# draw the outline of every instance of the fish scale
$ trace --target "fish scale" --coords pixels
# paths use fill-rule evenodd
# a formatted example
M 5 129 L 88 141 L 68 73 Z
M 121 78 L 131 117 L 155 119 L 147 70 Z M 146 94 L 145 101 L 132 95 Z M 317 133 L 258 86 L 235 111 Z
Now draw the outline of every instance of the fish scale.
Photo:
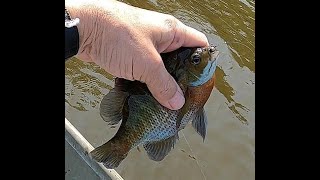
M 116 134 L 107 142 L 90 152 L 91 157 L 98 162 L 102 162 L 106 168 L 116 168 L 127 156 L 131 149 L 135 148 L 136 146 L 143 145 L 149 158 L 155 161 L 160 161 L 164 159 L 174 146 L 178 137 L 178 132 L 183 129 L 191 121 L 194 128 L 204 139 L 206 134 L 207 121 L 203 107 L 208 99 L 215 83 L 214 73 L 216 68 L 216 60 L 218 56 L 218 52 L 214 46 L 199 48 L 180 48 L 172 52 L 161 55 L 167 70 L 177 82 L 183 91 L 185 98 L 185 104 L 180 110 L 171 110 L 161 105 L 152 95 L 144 83 L 137 81 L 130 81 L 120 78 L 116 78 L 115 86 L 102 100 L 100 106 L 100 114 L 103 120 L 111 124 L 118 124 L 121 120 L 121 124 Z

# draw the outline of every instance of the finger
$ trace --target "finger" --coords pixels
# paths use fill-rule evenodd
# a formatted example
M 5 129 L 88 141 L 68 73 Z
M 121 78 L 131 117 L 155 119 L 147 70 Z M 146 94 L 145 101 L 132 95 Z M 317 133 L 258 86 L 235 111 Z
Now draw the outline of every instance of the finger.
M 182 45 L 182 46 L 189 47 L 193 47 L 200 46 L 198 47 L 208 46 L 209 44 L 208 40 L 204 33 L 201 32 L 191 27 L 187 26 L 183 24 L 182 27 L 184 30 L 183 29 L 182 33 L 185 33 L 180 36 L 185 36 L 185 39 L 183 44 Z
M 178 21 L 176 27 L 175 35 L 173 40 L 172 42 L 167 48 L 164 52 L 169 52 L 177 49 L 181 47 L 181 46 L 188 47 L 201 47 L 208 46 L 209 44 L 208 40 L 204 33 L 201 32 L 191 27 L 187 26 L 181 22 L 177 20 Z
M 183 105 L 185 101 L 182 91 L 172 76 L 166 70 L 160 55 L 158 53 L 154 48 L 152 55 L 152 61 L 151 66 L 153 67 L 148 67 L 146 68 L 150 71 L 147 73 L 145 73 L 149 76 L 143 79 L 146 79 L 145 83 L 146 83 L 150 91 L 154 97 L 159 103 L 168 108 L 174 110 L 180 109 Z

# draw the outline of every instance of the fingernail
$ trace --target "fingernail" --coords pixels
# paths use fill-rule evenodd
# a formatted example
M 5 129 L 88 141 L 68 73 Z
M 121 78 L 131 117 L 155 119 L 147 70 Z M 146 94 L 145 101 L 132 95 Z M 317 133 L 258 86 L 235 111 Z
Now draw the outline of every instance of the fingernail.
M 184 96 L 178 91 L 177 90 L 175 94 L 168 102 L 169 104 L 173 110 L 177 110 L 179 109 L 184 105 L 185 101 Z

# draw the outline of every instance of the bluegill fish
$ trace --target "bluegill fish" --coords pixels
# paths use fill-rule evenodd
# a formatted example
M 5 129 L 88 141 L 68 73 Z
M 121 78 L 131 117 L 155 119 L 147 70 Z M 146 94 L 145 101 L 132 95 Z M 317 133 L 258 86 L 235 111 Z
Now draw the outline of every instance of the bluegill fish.
M 185 104 L 180 110 L 171 110 L 158 103 L 153 97 L 145 84 L 138 81 L 131 81 L 116 77 L 115 86 L 102 100 L 100 104 L 100 114 L 103 120 L 112 125 L 118 124 L 122 120 L 121 124 L 117 132 L 112 139 L 90 152 L 91 157 L 98 162 L 102 162 L 104 166 L 110 169 L 118 167 L 121 162 L 126 158 L 130 150 L 142 144 L 150 159 L 156 161 L 160 161 L 164 159 L 174 146 L 178 137 L 178 132 L 183 129 L 191 121 L 195 130 L 205 139 L 207 127 L 207 118 L 203 107 L 207 101 L 213 89 L 215 82 L 215 77 L 214 75 L 217 63 L 217 59 L 219 52 L 214 46 L 199 48 L 189 48 L 183 47 L 173 52 L 161 54 L 164 63 L 167 70 L 175 79 L 183 91 L 185 98 Z

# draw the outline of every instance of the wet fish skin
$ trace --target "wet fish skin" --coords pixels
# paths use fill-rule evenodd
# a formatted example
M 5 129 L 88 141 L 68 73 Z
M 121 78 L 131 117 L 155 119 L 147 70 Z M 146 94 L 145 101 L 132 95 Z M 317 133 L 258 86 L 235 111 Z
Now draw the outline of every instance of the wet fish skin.
M 119 130 L 112 139 L 90 152 L 91 157 L 98 162 L 102 162 L 107 168 L 116 168 L 126 157 L 131 150 L 139 145 L 143 145 L 150 159 L 157 161 L 163 160 L 174 146 L 178 137 L 178 132 L 184 128 L 192 120 L 192 125 L 199 134 L 205 139 L 207 124 L 207 118 L 203 108 L 210 95 L 215 83 L 215 78 L 214 74 L 219 53 L 214 46 L 200 48 L 181 48 L 170 53 L 161 54 L 166 68 L 170 74 L 174 77 L 183 91 L 186 100 L 184 106 L 179 110 L 171 110 L 158 103 L 153 97 L 145 84 L 138 81 L 131 81 L 116 77 L 115 86 L 102 100 L 100 106 L 100 114 L 103 120 L 112 125 L 118 124 L 122 120 Z

